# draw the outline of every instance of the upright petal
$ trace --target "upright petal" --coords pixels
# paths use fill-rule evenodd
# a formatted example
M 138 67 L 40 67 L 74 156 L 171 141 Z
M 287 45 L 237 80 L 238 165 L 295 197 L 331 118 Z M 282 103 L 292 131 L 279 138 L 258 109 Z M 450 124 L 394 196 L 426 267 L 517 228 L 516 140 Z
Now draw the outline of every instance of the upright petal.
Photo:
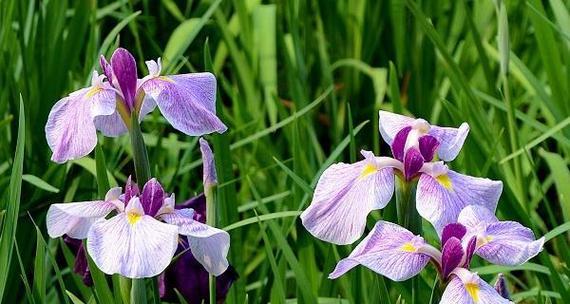
M 511 300 L 510 299 L 510 294 L 507 285 L 506 280 L 503 274 L 501 273 L 499 273 L 496 281 L 494 287 L 498 294 L 500 294 L 503 298 Z
M 334 279 L 339 277 L 347 272 L 351 269 L 360 264 L 394 281 L 401 281 L 406 280 L 416 275 L 426 266 L 430 259 L 430 256 L 419 251 L 426 243 L 421 237 L 415 236 L 407 230 L 395 224 L 383 221 L 379 221 L 370 233 L 355 249 L 347 258 L 341 260 L 337 265 L 335 269 L 328 277 Z
M 322 240 L 336 244 L 351 244 L 363 235 L 367 216 L 373 210 L 384 208 L 391 198 L 394 191 L 394 175 L 392 167 L 386 167 L 371 159 L 367 159 L 353 164 L 338 163 L 333 165 L 325 170 L 318 181 L 311 204 L 301 215 L 301 219 L 304 226 L 311 234 Z M 389 158 L 376 158 L 383 162 Z
M 463 258 L 465 253 L 462 246 L 461 240 L 455 237 L 451 237 L 443 244 L 442 253 L 442 264 L 441 262 L 442 270 L 442 277 L 445 278 L 458 266 L 459 266 Z
M 467 270 L 461 268 L 458 272 L 461 276 L 455 275 L 448 284 L 443 294 L 439 303 L 442 304 L 503 304 L 512 303 L 497 293 L 494 288 L 480 278 L 475 273 L 471 273 Z
M 216 95 L 216 78 L 210 73 L 192 73 L 185 74 L 155 77 L 143 82 L 140 86 L 147 95 L 154 99 L 164 117 L 169 121 L 174 128 L 192 136 L 198 136 L 215 132 L 221 133 L 225 132 L 227 128 L 216 115 L 215 103 Z
M 113 74 L 117 83 L 119 86 L 129 110 L 132 110 L 134 106 L 134 101 L 137 88 L 137 72 L 136 61 L 130 52 L 123 48 L 116 49 L 111 58 L 111 65 L 113 70 Z
M 93 150 L 97 142 L 96 130 L 94 122 L 94 118 L 100 115 L 109 115 L 115 111 L 115 91 L 105 86 L 97 85 L 79 90 L 60 100 L 54 105 L 49 114 L 45 128 L 46 138 L 49 146 L 53 153 L 52 160 L 58 163 L 63 163 L 69 160 L 77 159 L 85 156 Z
M 134 182 L 132 180 L 132 176 L 129 176 L 126 183 L 125 187 L 124 200 L 125 202 L 129 202 L 132 198 L 139 195 L 140 193 L 138 185 Z
M 447 225 L 443 228 L 443 230 L 441 240 L 441 244 L 446 244 L 448 240 L 452 237 L 454 237 L 460 240 L 465 236 L 466 232 L 467 232 L 466 227 L 459 223 L 451 223 Z
M 408 136 L 412 128 L 411 126 L 407 126 L 398 131 L 398 132 L 395 136 L 391 145 L 390 144 L 391 148 L 393 157 L 403 162 L 404 161 L 405 149 L 406 144 Z
M 495 211 L 499 197 L 502 191 L 502 182 L 483 178 L 472 177 L 463 175 L 448 169 L 447 173 L 441 174 L 433 177 L 428 174 L 422 174 L 419 180 L 416 195 L 416 204 L 418 212 L 422 217 L 431 222 L 435 229 L 440 233 L 445 225 L 456 222 L 461 211 L 465 207 L 469 204 Z
M 381 135 L 384 140 L 387 144 L 392 145 L 394 139 L 397 133 L 404 128 L 411 125 L 415 119 L 405 116 L 385 111 L 379 110 L 379 127 Z
M 439 143 L 438 154 L 440 159 L 447 161 L 451 161 L 456 158 L 460 151 L 469 132 L 469 125 L 466 123 L 462 123 L 459 128 L 443 127 L 433 126 L 430 128 L 429 135 L 435 137 Z
M 150 179 L 152 180 L 147 181 L 143 187 L 142 193 L 140 197 L 140 200 L 144 210 L 144 213 L 150 216 L 154 217 L 162 206 L 165 199 L 166 194 L 162 186 L 155 178 Z
M 178 227 L 158 221 L 150 216 L 141 214 L 142 208 L 137 197 L 129 202 L 125 213 L 121 213 L 108 220 L 96 222 L 89 231 L 87 247 L 87 251 L 99 269 L 105 273 L 111 275 L 116 273 L 129 278 L 142 278 L 155 276 L 164 271 L 169 264 L 177 248 L 178 234 Z
M 415 148 L 411 148 L 406 152 L 404 160 L 404 173 L 406 180 L 411 180 L 419 172 L 422 167 L 424 163 L 424 159 L 421 153 Z
M 214 156 L 210 147 L 205 139 L 201 138 L 199 139 L 200 149 L 202 154 L 203 166 L 203 179 L 204 187 L 211 187 L 217 184 L 217 177 L 214 159 Z
M 228 233 L 222 230 L 201 223 L 193 219 L 194 210 L 190 209 L 182 209 L 176 210 L 172 213 L 162 215 L 162 219 L 166 222 L 175 225 L 179 227 L 179 233 L 188 237 L 188 241 L 191 251 L 194 256 L 205 268 L 208 272 L 216 276 L 220 275 L 227 269 L 229 264 L 226 258 L 230 247 L 230 237 Z
M 48 234 L 52 239 L 66 234 L 71 237 L 77 239 L 85 239 L 91 226 L 97 221 L 102 219 L 117 207 L 112 202 L 99 201 L 91 201 L 87 202 L 71 203 L 52 204 L 48 210 L 46 218 L 46 222 Z
M 419 145 L 419 149 L 425 161 L 431 161 L 433 158 L 439 147 L 439 143 L 437 139 L 434 137 L 430 135 L 423 135 L 425 136 L 421 136 L 418 140 Z

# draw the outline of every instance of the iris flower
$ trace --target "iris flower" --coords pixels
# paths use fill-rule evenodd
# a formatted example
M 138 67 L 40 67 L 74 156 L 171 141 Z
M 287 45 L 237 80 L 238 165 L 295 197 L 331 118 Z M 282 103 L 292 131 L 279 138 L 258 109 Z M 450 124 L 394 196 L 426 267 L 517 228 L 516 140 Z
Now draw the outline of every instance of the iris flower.
M 332 165 L 323 172 L 317 184 L 311 204 L 301 215 L 302 223 L 308 231 L 319 239 L 340 245 L 351 244 L 361 237 L 364 232 L 367 215 L 373 210 L 384 208 L 393 196 L 395 175 L 406 181 L 417 179 L 416 206 L 418 213 L 435 227 L 439 234 L 445 225 L 456 221 L 460 211 L 469 204 L 480 205 L 494 212 L 502 189 L 502 182 L 488 179 L 468 176 L 452 171 L 441 161 L 432 161 L 436 154 L 442 160 L 451 161 L 458 155 L 470 127 L 465 123 L 458 128 L 442 127 L 431 125 L 422 119 L 414 119 L 401 115 L 380 111 L 380 132 L 383 138 L 391 147 L 394 158 L 376 156 L 370 151 L 360 151 L 365 159 L 353 164 L 339 163 Z
M 421 237 L 395 224 L 383 221 L 379 221 L 370 233 L 355 249 L 348 257 L 340 261 L 328 278 L 335 279 L 360 264 L 394 281 L 403 281 L 415 276 L 431 261 L 435 264 L 441 276 L 447 284 L 440 303 L 444 304 L 467 303 L 511 303 L 475 273 L 468 270 L 472 256 L 476 254 L 489 262 L 500 265 L 520 265 L 537 255 L 543 248 L 544 238 L 536 240 L 531 230 L 516 222 L 508 221 L 498 221 L 490 211 L 478 206 L 468 206 L 460 213 L 459 222 L 446 225 L 442 232 L 441 239 L 442 249 L 441 251 L 430 245 Z
M 57 102 L 50 111 L 45 129 L 48 144 L 53 153 L 52 160 L 61 163 L 86 156 L 93 150 L 97 142 L 96 129 L 106 136 L 115 137 L 127 133 L 130 127 L 131 114 L 136 111 L 140 121 L 157 106 L 162 114 L 173 127 L 188 135 L 197 136 L 215 132 L 223 133 L 227 128 L 215 114 L 216 80 L 212 73 L 193 73 L 173 75 L 161 75 L 161 60 L 145 62 L 150 74 L 138 80 L 135 58 L 126 49 L 118 48 L 113 54 L 109 62 L 101 55 L 100 64 L 104 74 L 100 75 L 94 70 L 90 86 L 71 93 Z
M 179 210 L 175 209 L 175 201 L 174 194 L 168 196 L 156 179 L 149 180 L 140 192 L 135 184 L 131 183 L 130 178 L 122 195 L 120 187 L 110 189 L 104 200 L 73 203 L 54 204 L 50 206 L 47 216 L 47 226 L 49 237 L 56 238 L 65 234 L 74 239 L 87 239 L 87 252 L 101 271 L 108 274 L 118 274 L 131 278 L 153 277 L 163 272 L 170 263 L 178 246 L 178 234 L 186 236 L 192 253 L 208 272 L 217 276 L 224 272 L 228 266 L 227 255 L 229 248 L 229 233 L 193 220 L 194 210 L 188 208 Z

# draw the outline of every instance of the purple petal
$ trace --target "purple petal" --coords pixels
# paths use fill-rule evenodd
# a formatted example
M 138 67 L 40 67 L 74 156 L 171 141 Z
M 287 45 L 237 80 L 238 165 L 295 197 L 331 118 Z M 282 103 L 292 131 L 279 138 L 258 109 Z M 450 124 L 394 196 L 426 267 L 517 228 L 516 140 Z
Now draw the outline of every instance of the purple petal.
M 200 149 L 202 154 L 203 166 L 203 179 L 204 187 L 207 188 L 211 187 L 217 184 L 217 178 L 215 165 L 214 160 L 214 156 L 210 147 L 205 139 L 201 138 L 199 139 Z
M 501 273 L 499 273 L 497 279 L 496 283 L 495 283 L 494 287 L 498 294 L 502 296 L 504 298 L 508 300 L 510 300 L 510 296 L 507 285 L 506 280 L 503 274 Z
M 446 224 L 457 222 L 459 214 L 463 208 L 470 204 L 486 208 L 493 211 L 496 209 L 499 197 L 502 191 L 502 182 L 488 179 L 467 176 L 448 170 L 447 174 L 443 174 L 433 177 L 427 174 L 422 174 L 418 183 L 416 195 L 416 206 L 420 215 L 431 223 L 440 235 Z
M 137 87 L 137 72 L 136 61 L 129 51 L 123 48 L 116 49 L 111 58 L 111 65 L 113 70 L 113 74 L 118 84 L 123 95 L 123 97 L 129 110 L 134 109 L 134 103 Z
M 393 156 L 400 161 L 404 162 L 405 148 L 406 142 L 409 134 L 411 130 L 411 126 L 407 126 L 400 130 L 396 135 L 391 145 L 391 148 Z
M 128 203 L 132 198 L 138 196 L 140 193 L 138 185 L 134 182 L 132 180 L 132 176 L 129 175 L 125 187 L 124 197 L 124 201 Z
M 147 181 L 143 187 L 141 198 L 141 203 L 143 207 L 145 214 L 154 217 L 157 213 L 159 209 L 163 206 L 164 200 L 166 195 L 162 186 L 155 178 L 150 179 L 152 180 Z
M 465 268 L 469 268 L 472 258 L 476 249 L 477 241 L 477 237 L 473 236 L 474 237 L 471 237 L 467 243 L 465 253 L 465 260 L 462 266 Z
M 202 193 L 197 196 L 192 198 L 181 204 L 175 206 L 176 209 L 183 209 L 187 208 L 195 210 L 194 211 L 194 220 L 196 220 L 202 223 L 206 223 L 206 204 L 205 195 Z
M 65 236 L 64 238 L 64 242 L 75 255 L 76 257 L 73 269 L 74 273 L 75 273 L 81 277 L 84 284 L 89 287 L 93 286 L 93 281 L 88 267 L 86 251 L 82 241 Z
M 493 287 L 481 279 L 475 274 L 463 269 L 461 269 L 469 275 L 463 275 L 462 278 L 455 276 L 453 278 L 448 284 L 443 294 L 439 303 L 442 304 L 473 304 L 482 303 L 505 304 L 511 303 L 510 301 L 505 299 L 498 294 Z
M 61 99 L 54 105 L 49 114 L 45 129 L 47 142 L 53 153 L 52 158 L 54 162 L 61 163 L 83 157 L 89 154 L 94 148 L 97 142 L 96 129 L 94 123 L 94 118 L 100 115 L 109 115 L 115 111 L 115 94 L 113 90 L 103 86 L 94 86 L 71 93 L 68 97 Z
M 113 71 L 111 66 L 104 56 L 102 54 L 100 57 L 99 63 L 102 71 L 107 78 L 110 83 L 113 83 L 114 81 Z
M 337 163 L 326 169 L 321 176 L 315 190 L 311 204 L 301 215 L 301 219 L 304 226 L 311 234 L 322 240 L 336 244 L 351 244 L 363 235 L 367 216 L 373 210 L 384 208 L 391 198 L 394 191 L 394 174 L 392 168 L 386 167 L 381 169 L 373 162 L 367 159 L 353 164 Z
M 451 161 L 456 158 L 460 151 L 469 132 L 469 126 L 467 123 L 463 123 L 459 128 L 441 127 L 436 126 L 432 126 L 428 134 L 432 136 L 439 142 L 439 147 L 438 152 L 439 158 L 445 161 Z
M 425 245 L 425 241 L 419 236 L 415 236 L 407 230 L 395 224 L 383 221 L 379 221 L 370 233 L 355 249 L 348 257 L 340 261 L 333 272 L 328 277 L 334 279 L 339 277 L 347 272 L 351 269 L 360 264 L 394 281 L 401 281 L 406 280 L 416 275 L 426 266 L 430 259 L 428 255 L 417 251 Z
M 100 116 L 94 117 L 94 124 L 97 130 L 101 131 L 105 136 L 110 137 L 117 137 L 126 134 L 128 131 L 127 127 L 124 121 L 120 115 L 117 111 L 116 111 L 109 115 Z
M 143 215 L 134 211 L 143 212 L 138 198 L 133 198 L 129 203 L 125 213 L 121 213 L 108 220 L 99 221 L 93 225 L 89 232 L 87 246 L 87 251 L 99 269 L 105 273 L 111 275 L 116 273 L 129 278 L 142 278 L 155 276 L 164 271 L 169 264 L 177 248 L 178 234 L 178 228 L 173 225 L 163 223 L 147 215 Z
M 460 240 L 465 236 L 466 232 L 467 232 L 466 227 L 461 224 L 457 223 L 452 223 L 447 225 L 443 228 L 441 240 L 441 244 L 444 246 L 449 238 L 454 237 Z
M 430 135 L 425 135 L 421 137 L 420 137 L 418 141 L 419 141 L 419 149 L 425 161 L 431 161 L 433 158 L 439 146 L 439 143 L 436 138 Z
M 410 180 L 419 172 L 422 167 L 424 163 L 424 159 L 421 154 L 416 148 L 411 148 L 406 151 L 404 162 L 404 172 L 406 180 Z
M 199 136 L 215 132 L 221 133 L 225 132 L 227 128 L 216 115 L 215 103 L 216 95 L 216 78 L 210 73 L 192 73 L 188 74 L 155 77 L 141 84 L 141 87 L 147 95 L 154 99 L 164 117 L 169 121 L 174 128 L 181 131 L 190 136 Z
M 404 128 L 412 125 L 414 119 L 409 117 L 405 116 L 384 111 L 379 111 L 379 127 L 381 135 L 384 141 L 391 146 L 398 132 Z
M 464 255 L 464 251 L 461 242 L 461 240 L 455 237 L 451 237 L 444 243 L 442 251 L 442 277 L 447 278 L 450 273 L 460 264 L 462 260 Z
M 194 257 L 190 251 L 186 251 L 174 262 L 170 265 L 164 273 L 159 276 L 159 290 L 161 299 L 170 302 L 176 302 L 179 300 L 174 290 L 175 289 L 191 304 L 209 303 L 208 273 L 204 268 Z M 223 303 L 230 288 L 233 283 L 239 277 L 234 268 L 230 265 L 226 271 L 216 278 L 216 299 L 218 303 Z M 177 255 L 187 248 L 182 245 L 178 245 Z
M 489 225 L 486 230 L 485 235 L 485 242 L 476 250 L 476 254 L 494 264 L 511 266 L 523 264 L 535 256 L 542 251 L 544 243 L 544 237 L 536 240 L 534 234 L 530 229 L 523 226 L 519 223 L 511 221 L 501 221 Z

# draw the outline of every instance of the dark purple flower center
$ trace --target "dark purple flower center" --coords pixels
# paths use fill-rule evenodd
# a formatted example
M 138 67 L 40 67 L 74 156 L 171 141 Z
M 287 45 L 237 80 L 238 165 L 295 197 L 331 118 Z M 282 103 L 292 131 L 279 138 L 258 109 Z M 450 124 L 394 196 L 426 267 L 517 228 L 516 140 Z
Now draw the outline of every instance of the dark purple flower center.
M 155 216 L 159 210 L 162 206 L 166 195 L 162 186 L 157 180 L 153 178 L 147 182 L 144 186 L 140 197 L 141 203 L 146 215 Z
M 404 175 L 407 180 L 412 179 L 419 171 L 422 167 L 424 162 L 432 161 L 439 146 L 438 140 L 433 136 L 428 134 L 422 135 L 422 133 L 411 126 L 408 126 L 401 129 L 396 135 L 391 145 L 392 155 L 398 160 L 404 163 Z M 417 143 L 412 142 L 408 144 L 408 141 L 417 141 Z
M 444 278 L 448 277 L 455 268 L 460 267 L 468 269 L 476 247 L 476 236 L 470 238 L 465 249 L 463 246 L 462 241 L 467 232 L 466 227 L 458 223 L 453 223 L 445 226 L 442 233 L 441 239 L 442 248 L 441 271 Z

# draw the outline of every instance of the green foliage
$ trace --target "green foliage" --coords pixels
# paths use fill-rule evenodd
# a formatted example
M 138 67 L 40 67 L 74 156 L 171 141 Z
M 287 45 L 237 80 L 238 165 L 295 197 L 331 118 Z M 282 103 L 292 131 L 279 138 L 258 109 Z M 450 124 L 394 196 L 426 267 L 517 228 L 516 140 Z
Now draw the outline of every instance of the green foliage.
M 457 171 L 504 181 L 504 190 L 498 208 L 498 218 L 519 221 L 548 239 L 543 254 L 520 267 L 497 267 L 475 259 L 474 268 L 489 282 L 500 272 L 505 273 L 515 300 L 525 303 L 570 303 L 570 233 L 570 170 L 570 70 L 569 1 L 448 1 L 388 0 L 192 1 L 150 0 L 34 1 L 0 0 L 0 257 L 0 299 L 7 303 L 116 303 L 129 302 L 128 284 L 91 269 L 96 286 L 87 289 L 73 272 L 73 256 L 60 240 L 45 240 L 45 214 L 50 203 L 89 200 L 102 196 L 110 186 L 122 185 L 135 170 L 128 137 L 100 138 L 95 155 L 63 165 L 52 163 L 44 132 L 47 115 L 55 102 L 88 82 L 101 54 L 108 55 L 119 45 L 130 49 L 137 59 L 140 78 L 147 72 L 143 61 L 163 57 L 165 73 L 181 73 L 209 70 L 218 78 L 218 113 L 230 129 L 225 134 L 208 136 L 215 154 L 219 183 L 217 190 L 217 223 L 231 234 L 230 261 L 240 275 L 227 298 L 227 303 L 411 303 L 412 295 L 407 284 L 395 284 L 361 267 L 334 281 L 326 279 L 337 261 L 350 253 L 350 246 L 331 246 L 312 237 L 301 226 L 298 216 L 307 207 L 320 174 L 333 162 L 358 160 L 361 147 L 388 156 L 391 150 L 379 139 L 377 110 L 384 109 L 428 119 L 434 124 L 456 126 L 466 120 L 472 129 L 459 158 L 449 165 Z M 150 171 L 181 201 L 201 192 L 201 158 L 195 140 L 174 130 L 155 112 L 142 123 L 142 133 L 152 166 Z M 416 298 L 429 299 L 436 274 L 427 270 L 415 284 L 421 287 Z M 373 220 L 390 214 L 374 211 Z M 427 236 L 434 233 L 423 223 Z

